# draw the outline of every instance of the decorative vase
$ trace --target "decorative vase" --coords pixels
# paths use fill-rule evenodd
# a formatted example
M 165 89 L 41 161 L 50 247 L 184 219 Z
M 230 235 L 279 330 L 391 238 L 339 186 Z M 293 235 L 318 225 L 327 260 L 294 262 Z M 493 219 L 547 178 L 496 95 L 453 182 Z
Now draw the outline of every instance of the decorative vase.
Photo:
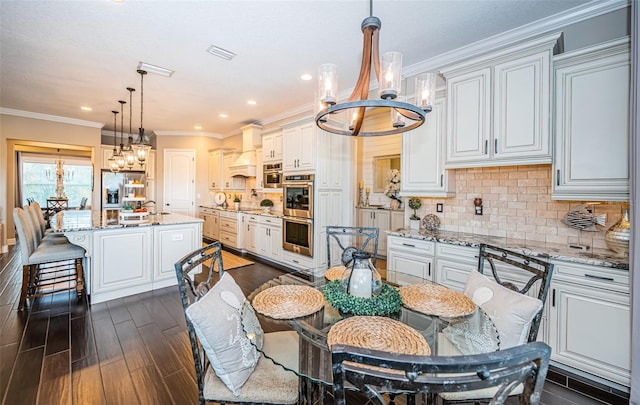
M 621 218 L 605 232 L 605 241 L 610 249 L 620 255 L 625 256 L 629 255 L 630 222 L 629 212 L 629 208 L 623 208 L 623 213 Z
M 392 199 L 390 203 L 390 207 L 392 210 L 396 210 L 400 208 L 401 202 L 401 201 L 396 199 Z
M 419 230 L 420 226 L 420 220 L 418 220 L 410 219 L 410 229 L 413 230 Z
M 236 211 L 239 211 L 240 209 L 240 202 L 234 202 L 234 206 Z
M 342 288 L 349 294 L 356 297 L 369 298 L 379 295 L 382 287 L 382 282 L 380 274 L 371 261 L 371 254 L 367 252 L 358 252 L 353 254 L 353 261 L 348 264 L 342 275 L 341 282 Z

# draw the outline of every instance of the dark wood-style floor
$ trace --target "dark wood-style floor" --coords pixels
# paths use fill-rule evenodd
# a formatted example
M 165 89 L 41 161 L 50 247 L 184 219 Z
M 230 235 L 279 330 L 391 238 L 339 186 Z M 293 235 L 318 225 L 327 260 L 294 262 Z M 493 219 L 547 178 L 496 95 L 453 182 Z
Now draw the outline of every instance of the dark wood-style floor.
M 9 253 L 0 256 L 0 400 L 7 405 L 52 404 L 197 404 L 197 394 L 193 361 L 177 286 L 93 305 L 87 305 L 86 300 L 76 301 L 75 293 L 64 293 L 35 299 L 24 312 L 17 310 L 22 268 L 19 256 L 11 248 Z M 253 265 L 229 271 L 246 294 L 269 279 L 282 274 L 282 270 L 257 262 Z M 546 405 L 586 405 L 603 403 L 547 382 L 542 402 Z

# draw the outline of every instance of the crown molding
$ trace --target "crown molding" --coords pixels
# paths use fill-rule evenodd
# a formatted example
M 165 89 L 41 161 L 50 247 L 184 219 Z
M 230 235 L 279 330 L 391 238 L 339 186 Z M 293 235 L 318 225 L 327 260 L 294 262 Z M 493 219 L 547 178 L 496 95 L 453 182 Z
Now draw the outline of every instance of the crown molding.
M 403 68 L 403 73 L 406 78 L 424 72 L 437 69 L 443 66 L 456 63 L 471 58 L 526 40 L 561 29 L 567 26 L 627 7 L 631 4 L 629 0 L 596 0 L 585 4 L 513 29 L 478 41 L 473 43 Z
M 26 118 L 36 119 L 49 121 L 68 124 L 88 127 L 95 128 L 103 128 L 105 124 L 103 123 L 83 120 L 71 118 L 52 115 L 45 114 L 13 109 L 5 108 L 0 107 L 0 114 L 16 116 Z
M 218 133 L 214 133 L 203 131 L 172 131 L 158 130 L 154 130 L 153 133 L 157 136 L 201 136 L 218 139 L 224 139 L 223 135 Z

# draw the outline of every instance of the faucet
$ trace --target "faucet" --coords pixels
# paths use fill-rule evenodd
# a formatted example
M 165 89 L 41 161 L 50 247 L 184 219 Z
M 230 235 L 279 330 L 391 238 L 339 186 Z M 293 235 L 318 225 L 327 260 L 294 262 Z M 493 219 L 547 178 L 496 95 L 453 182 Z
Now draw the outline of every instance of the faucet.
M 141 205 L 145 206 L 150 203 L 153 203 L 155 207 L 156 203 L 156 202 L 152 200 L 149 200 L 147 201 Z

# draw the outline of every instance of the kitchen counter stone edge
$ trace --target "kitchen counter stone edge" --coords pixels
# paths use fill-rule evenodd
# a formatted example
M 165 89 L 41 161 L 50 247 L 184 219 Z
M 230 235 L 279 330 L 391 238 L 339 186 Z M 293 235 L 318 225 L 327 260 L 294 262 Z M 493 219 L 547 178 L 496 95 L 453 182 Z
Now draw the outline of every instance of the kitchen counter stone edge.
M 412 239 L 416 239 L 469 247 L 478 247 L 483 243 L 501 247 L 528 255 L 545 259 L 556 260 L 625 270 L 629 271 L 629 264 L 628 257 L 619 256 L 607 249 L 591 249 L 584 251 L 557 244 L 483 235 L 446 231 L 428 232 L 424 230 L 398 229 L 386 231 L 387 235 L 397 236 Z

